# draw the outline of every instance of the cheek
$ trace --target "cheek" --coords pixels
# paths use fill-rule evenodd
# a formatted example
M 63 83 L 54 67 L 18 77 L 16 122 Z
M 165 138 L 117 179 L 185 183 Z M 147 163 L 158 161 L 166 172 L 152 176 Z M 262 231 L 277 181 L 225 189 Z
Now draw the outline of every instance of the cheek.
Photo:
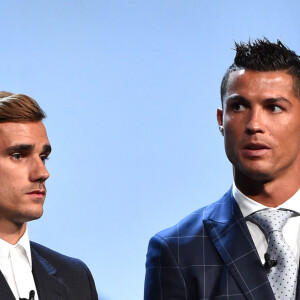
M 234 164 L 241 159 L 239 159 L 239 143 L 243 140 L 244 132 L 243 126 L 240 124 L 237 126 L 236 122 L 228 122 L 224 128 L 224 141 L 225 151 L 228 158 L 231 163 Z
M 244 124 L 246 123 L 245 116 L 241 114 L 235 114 L 229 115 L 231 114 L 226 114 L 224 118 L 224 129 L 229 133 L 227 134 L 234 135 L 240 134 L 243 132 L 246 125 Z
M 0 173 L 0 192 L 1 194 L 6 193 L 9 195 L 9 194 L 18 193 L 18 191 L 20 191 L 24 185 L 24 183 L 23 179 L 19 176 L 21 174 L 16 173 L 12 174 L 8 172 L 7 171 L 4 175 L 1 171 Z M 17 174 L 18 176 L 15 175 Z
M 271 142 L 273 140 L 274 154 L 277 159 L 289 159 L 294 158 L 299 155 L 300 151 L 300 127 L 294 124 L 282 125 L 283 124 L 278 125 L 276 124 L 270 129 L 269 133 Z
M 231 163 L 234 163 L 238 158 L 238 147 L 237 142 L 236 144 L 237 139 L 233 132 L 227 132 L 224 136 L 224 141 L 225 151 L 228 158 Z
M 268 132 L 271 137 L 280 144 L 284 147 L 288 146 L 284 144 L 286 143 L 291 144 L 299 144 L 300 142 L 300 124 L 298 125 L 287 123 L 274 123 L 269 128 Z
M 241 139 L 243 135 L 243 130 L 241 125 L 238 126 L 237 127 L 235 122 L 227 122 L 225 126 L 224 127 L 224 140 L 226 148 L 230 149 L 231 148 L 235 147 L 235 146 L 240 139 L 241 141 Z
M 15 195 L 18 191 L 16 187 L 12 185 L 8 185 L 4 186 L 1 184 L 0 185 L 0 193 L 2 197 L 5 196 L 8 198 L 11 195 Z

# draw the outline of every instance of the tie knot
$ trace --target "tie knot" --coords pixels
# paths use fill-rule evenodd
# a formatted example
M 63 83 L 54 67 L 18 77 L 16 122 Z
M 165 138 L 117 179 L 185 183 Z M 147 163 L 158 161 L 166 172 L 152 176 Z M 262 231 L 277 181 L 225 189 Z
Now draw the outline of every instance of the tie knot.
M 282 229 L 287 222 L 288 220 L 294 213 L 293 211 L 285 210 L 271 209 L 267 209 L 265 210 L 257 211 L 249 217 L 251 219 L 257 224 L 268 234 L 271 232 L 276 231 L 282 231 Z

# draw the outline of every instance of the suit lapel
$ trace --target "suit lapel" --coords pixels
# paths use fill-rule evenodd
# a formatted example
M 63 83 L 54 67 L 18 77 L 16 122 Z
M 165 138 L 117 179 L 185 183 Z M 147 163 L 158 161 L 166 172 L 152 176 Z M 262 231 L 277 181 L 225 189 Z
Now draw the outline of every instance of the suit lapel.
M 67 299 L 66 294 L 66 289 L 65 285 L 60 282 L 55 276 L 57 270 L 42 257 L 31 247 L 32 257 L 33 275 L 38 293 L 39 299 L 46 300 L 60 300 Z
M 262 299 L 275 300 L 272 290 L 260 260 L 243 216 L 230 190 L 216 205 L 218 205 L 208 212 L 204 219 L 204 224 L 208 234 L 215 246 L 221 257 L 247 299 L 255 299 L 260 300 Z
M 15 300 L 15 298 L 9 286 L 2 273 L 0 271 L 0 299 L 11 300 Z

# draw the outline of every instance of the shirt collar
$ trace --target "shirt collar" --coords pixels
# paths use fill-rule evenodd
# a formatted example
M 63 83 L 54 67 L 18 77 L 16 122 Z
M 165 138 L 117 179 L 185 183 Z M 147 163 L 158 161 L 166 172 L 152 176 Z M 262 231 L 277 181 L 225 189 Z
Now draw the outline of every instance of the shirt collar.
M 31 268 L 32 268 L 32 264 L 31 251 L 29 238 L 28 229 L 26 225 L 26 229 L 23 235 L 20 239 L 16 245 L 19 245 L 23 247 L 24 249 L 28 260 Z
M 26 226 L 26 229 L 23 235 L 20 239 L 15 245 L 11 245 L 11 244 L 2 239 L 0 239 L 0 265 L 4 263 L 8 260 L 10 250 L 14 247 L 20 246 L 25 250 L 26 256 L 28 260 L 30 266 L 32 269 L 32 264 L 31 251 L 29 238 L 28 229 Z
M 239 206 L 244 217 L 246 217 L 257 211 L 268 208 L 268 207 L 253 200 L 245 195 L 236 187 L 235 183 L 233 183 L 232 192 L 234 198 Z M 294 211 L 300 214 L 300 188 L 294 195 L 282 204 L 277 207 L 277 209 L 281 208 L 282 209 L 286 209 Z
M 9 258 L 9 253 L 11 249 L 12 247 L 13 249 L 13 245 L 9 244 L 9 243 L 2 239 L 0 239 L 0 265 L 2 269 L 2 266 L 6 264 Z

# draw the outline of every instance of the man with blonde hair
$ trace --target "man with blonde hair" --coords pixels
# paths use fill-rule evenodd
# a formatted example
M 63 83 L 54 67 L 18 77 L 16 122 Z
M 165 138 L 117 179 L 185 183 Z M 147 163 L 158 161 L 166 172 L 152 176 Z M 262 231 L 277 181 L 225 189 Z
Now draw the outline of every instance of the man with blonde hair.
M 41 217 L 43 213 L 43 206 L 46 195 L 45 182 L 49 176 L 45 163 L 51 151 L 51 147 L 47 135 L 45 127 L 42 122 L 46 115 L 35 100 L 25 95 L 0 92 L 0 272 L 0 299 L 11 300 L 53 300 L 57 299 L 82 300 L 94 300 L 98 298 L 92 275 L 86 265 L 80 260 L 65 256 L 36 243 L 29 241 L 27 222 Z

